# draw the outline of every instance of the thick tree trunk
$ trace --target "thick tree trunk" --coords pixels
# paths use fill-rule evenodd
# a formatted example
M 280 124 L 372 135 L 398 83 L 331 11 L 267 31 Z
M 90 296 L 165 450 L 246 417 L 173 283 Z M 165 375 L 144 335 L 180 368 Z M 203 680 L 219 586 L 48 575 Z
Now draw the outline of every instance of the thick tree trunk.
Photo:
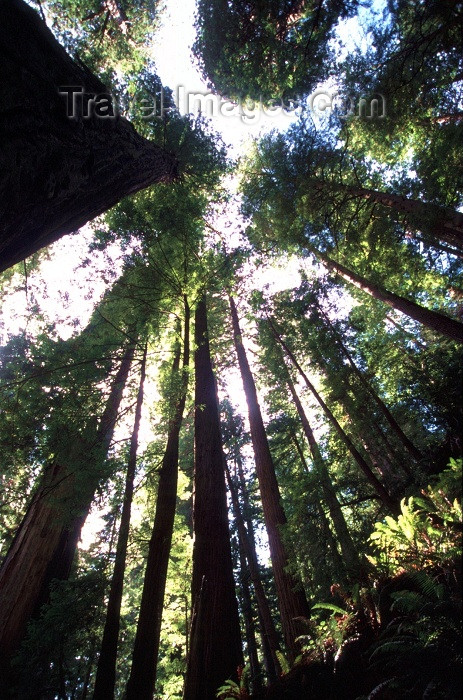
M 276 330 L 274 324 L 270 322 L 272 330 L 276 339 L 281 345 L 284 351 L 293 364 L 320 405 L 328 419 L 351 454 L 358 466 L 364 474 L 366 478 L 382 501 L 389 509 L 395 513 L 399 513 L 400 510 L 398 505 L 372 471 L 370 467 L 355 446 L 350 438 L 345 432 L 337 420 L 334 415 L 315 388 L 300 365 L 292 352 L 285 342 Z
M 407 299 L 387 290 L 353 272 L 341 264 L 329 258 L 326 254 L 307 244 L 307 247 L 326 267 L 371 296 L 377 299 L 439 333 L 459 342 L 463 342 L 463 324 L 443 314 L 425 308 Z
M 29 256 L 40 248 L 77 229 L 114 205 L 124 197 L 157 182 L 167 182 L 176 177 L 177 160 L 160 147 L 139 136 L 131 124 L 119 116 L 105 116 L 109 111 L 90 103 L 90 115 L 86 117 L 81 95 L 108 95 L 108 90 L 86 67 L 71 59 L 55 39 L 38 14 L 21 0 L 3 0 L 0 4 L 0 180 L 0 271 Z M 58 91 L 69 86 L 79 89 L 74 117 L 68 116 L 67 102 L 73 103 L 73 98 Z
M 257 476 L 259 481 L 265 523 L 268 535 L 270 551 L 285 641 L 289 654 L 293 658 L 297 655 L 298 649 L 295 640 L 304 630 L 300 618 L 309 618 L 310 610 L 301 584 L 287 570 L 289 560 L 280 530 L 287 522 L 281 502 L 278 484 L 258 401 L 256 389 L 243 344 L 235 302 L 229 297 L 235 346 L 248 408 L 252 442 L 254 452 Z
M 184 700 L 215 700 L 218 687 L 228 678 L 237 679 L 237 667 L 243 663 L 237 602 L 235 595 L 228 518 L 228 513 L 218 403 L 209 347 L 206 303 L 204 297 L 198 302 L 195 317 L 195 460 L 193 517 L 194 537 L 192 586 L 193 614 L 190 639 L 190 650 L 185 681 Z
M 190 310 L 185 296 L 185 325 L 183 351 L 183 379 L 180 394 L 174 398 L 175 403 L 169 425 L 167 443 L 160 471 L 155 515 L 149 548 L 136 634 L 134 645 L 131 670 L 126 692 L 126 700 L 151 700 L 155 691 L 157 666 L 164 598 L 176 507 L 178 472 L 179 436 L 187 394 L 190 341 L 189 333 L 190 321 Z M 172 370 L 173 381 L 178 376 L 180 361 L 180 345 L 178 345 L 174 359 Z
M 122 508 L 113 574 L 111 582 L 105 623 L 97 668 L 93 700 L 109 700 L 114 697 L 116 677 L 117 650 L 120 624 L 120 617 L 127 549 L 130 527 L 131 509 L 133 497 L 138 445 L 138 438 L 144 394 L 144 387 L 146 372 L 147 345 L 145 344 L 141 367 L 139 387 L 136 402 L 133 430 L 131 437 Z
M 247 531 L 241 510 L 237 491 L 230 475 L 227 465 L 225 460 L 225 467 L 233 511 L 238 531 L 240 544 L 248 563 L 249 571 L 253 585 L 259 611 L 263 627 L 263 631 L 271 656 L 271 662 L 266 664 L 269 672 L 269 680 L 276 680 L 279 676 L 281 672 L 280 663 L 277 654 L 279 647 L 278 637 L 273 620 L 270 608 L 261 579 L 256 551 L 249 523 Z
M 48 591 L 51 580 L 55 578 L 67 579 L 80 534 L 80 530 L 87 514 L 101 475 L 95 472 L 92 456 L 102 457 L 106 454 L 111 441 L 120 403 L 134 353 L 134 346 L 130 345 L 127 349 L 113 383 L 93 444 L 88 440 L 72 443 L 66 464 L 64 458 L 46 469 L 40 486 L 34 496 L 0 569 L 0 655 L 7 660 L 16 649 L 25 634 L 27 622 L 48 597 Z

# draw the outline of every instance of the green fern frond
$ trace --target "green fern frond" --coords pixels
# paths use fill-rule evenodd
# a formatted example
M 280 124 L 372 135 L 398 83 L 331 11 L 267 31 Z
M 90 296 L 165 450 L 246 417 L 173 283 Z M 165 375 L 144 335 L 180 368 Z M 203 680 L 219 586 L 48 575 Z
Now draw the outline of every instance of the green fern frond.
M 286 675 L 290 670 L 290 665 L 288 661 L 284 655 L 279 651 L 277 649 L 276 654 L 278 659 L 280 663 L 282 674 L 280 675 Z
M 345 610 L 333 604 L 329 603 L 317 603 L 312 606 L 312 610 L 320 609 L 321 610 L 328 610 L 335 614 L 348 615 L 348 611 Z
M 407 613 L 420 612 L 420 611 L 428 601 L 427 597 L 422 594 L 413 591 L 405 590 L 391 593 L 391 596 L 394 601 L 391 606 L 391 610 L 398 610 L 401 612 Z
M 383 642 L 375 648 L 370 657 L 370 661 L 379 656 L 393 653 L 395 655 L 401 655 L 405 652 L 416 651 L 420 648 L 416 641 L 409 637 L 409 638 L 398 639 L 396 638 L 392 640 Z

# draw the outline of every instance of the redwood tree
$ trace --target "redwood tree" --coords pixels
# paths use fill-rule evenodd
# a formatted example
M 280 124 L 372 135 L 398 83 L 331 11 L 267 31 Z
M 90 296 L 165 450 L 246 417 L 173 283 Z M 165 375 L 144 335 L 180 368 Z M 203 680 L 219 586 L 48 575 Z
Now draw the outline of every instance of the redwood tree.
M 233 329 L 234 341 L 247 402 L 254 455 L 262 502 L 265 524 L 268 535 L 271 558 L 285 642 L 291 656 L 296 657 L 297 647 L 295 640 L 303 630 L 300 623 L 301 618 L 308 618 L 311 613 L 300 581 L 288 572 L 289 561 L 281 530 L 287 521 L 281 501 L 278 484 L 257 396 L 255 384 L 249 365 L 243 344 L 237 311 L 234 299 L 229 297 Z
M 114 697 L 116 674 L 117 651 L 120 621 L 120 617 L 127 549 L 130 527 L 131 508 L 133 497 L 138 445 L 138 438 L 144 394 L 144 387 L 146 371 L 147 346 L 145 343 L 140 374 L 140 379 L 136 402 L 134 423 L 131 437 L 120 523 L 113 574 L 110 587 L 105 623 L 97 668 L 93 700 L 109 700 Z
M 195 317 L 195 457 L 193 515 L 194 538 L 192 592 L 193 608 L 189 653 L 185 683 L 184 700 L 215 700 L 217 688 L 228 678 L 237 678 L 237 667 L 243 663 L 238 612 L 233 574 L 224 470 L 218 403 L 209 347 L 206 301 L 204 297 L 198 301 Z
M 47 598 L 49 585 L 53 579 L 67 579 L 82 527 L 88 513 L 100 476 L 92 461 L 104 458 L 111 442 L 124 387 L 128 376 L 134 352 L 134 342 L 126 347 L 122 361 L 113 381 L 109 396 L 98 426 L 93 432 L 91 427 L 82 437 L 76 436 L 66 455 L 61 453 L 45 470 L 42 478 L 0 569 L 0 651 L 3 658 L 7 660 L 17 648 L 25 634 L 27 622 Z M 76 489 L 76 480 L 81 488 Z
M 150 541 L 132 660 L 131 670 L 126 692 L 126 700 L 151 700 L 155 691 L 157 664 L 166 581 L 175 518 L 178 473 L 179 445 L 179 435 L 185 406 L 188 383 L 188 372 L 190 349 L 190 309 L 185 295 L 184 300 L 184 310 L 185 326 L 183 348 L 183 375 L 179 394 L 173 399 L 174 404 L 169 423 L 167 443 L 160 471 L 155 516 Z M 178 376 L 180 360 L 180 344 L 175 354 L 172 370 L 173 384 Z
M 108 89 L 86 66 L 71 59 L 36 12 L 21 0 L 3 0 L 0 4 L 0 83 L 3 89 L 0 105 L 0 219 L 2 223 L 0 239 L 0 272 L 66 234 L 73 232 L 117 203 L 124 197 L 154 183 L 171 181 L 177 174 L 177 162 L 174 156 L 155 144 L 141 137 L 127 120 L 119 116 Z M 65 91 L 71 87 L 79 89 L 74 95 Z
M 321 251 L 308 244 L 307 248 L 330 270 L 338 274 L 344 279 L 363 291 L 393 308 L 407 315 L 411 318 L 443 335 L 463 343 L 463 324 L 443 314 L 426 308 L 408 299 L 389 291 L 378 284 L 364 278 L 337 262 Z

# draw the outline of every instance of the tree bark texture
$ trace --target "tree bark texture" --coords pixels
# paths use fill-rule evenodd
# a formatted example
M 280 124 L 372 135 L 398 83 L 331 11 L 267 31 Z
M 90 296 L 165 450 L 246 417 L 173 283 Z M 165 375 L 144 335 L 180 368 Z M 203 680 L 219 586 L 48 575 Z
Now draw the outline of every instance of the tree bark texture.
M 130 345 L 127 349 L 115 378 L 92 445 L 87 441 L 76 441 L 70 445 L 67 464 L 63 459 L 46 468 L 42 481 L 31 502 L 0 569 L 0 656 L 7 660 L 18 647 L 26 631 L 27 622 L 47 599 L 50 582 L 53 578 L 64 579 L 68 577 L 83 523 L 89 510 L 100 475 L 93 470 L 94 464 L 90 464 L 97 448 L 99 458 L 106 454 L 111 441 L 120 403 L 134 353 L 134 346 Z
M 122 599 L 127 549 L 130 527 L 131 509 L 133 497 L 138 445 L 138 438 L 144 394 L 144 387 L 146 371 L 147 346 L 145 343 L 140 374 L 140 379 L 136 402 L 134 422 L 130 445 L 121 515 L 114 567 L 110 588 L 105 623 L 97 668 L 93 700 L 110 700 L 114 697 L 116 677 L 117 650 L 120 624 L 120 614 Z
M 272 565 L 277 592 L 280 612 L 285 641 L 289 654 L 293 658 L 297 655 L 298 650 L 295 639 L 305 631 L 300 619 L 310 618 L 310 609 L 300 582 L 287 571 L 289 560 L 280 529 L 287 523 L 281 500 L 273 462 L 263 422 L 254 381 L 243 344 L 237 311 L 234 299 L 229 297 L 235 347 L 238 359 L 247 404 L 256 469 L 260 490 L 265 523 L 268 535 Z
M 70 58 L 36 12 L 21 0 L 1 0 L 0 9 L 0 272 L 66 234 L 73 232 L 114 205 L 124 197 L 154 183 L 171 181 L 176 176 L 177 162 L 174 156 L 140 136 L 126 119 L 118 116 L 98 116 L 90 104 L 89 117 L 77 106 L 74 117 L 67 116 L 67 96 L 59 94 L 59 88 L 76 87 L 88 95 L 107 95 L 109 91 L 85 66 Z
M 202 298 L 195 309 L 195 463 L 193 509 L 193 521 L 194 537 L 192 591 L 193 607 L 189 654 L 183 700 L 215 700 L 217 689 L 228 677 L 237 680 L 237 669 L 243 662 L 237 601 L 235 593 L 228 521 L 228 513 L 218 403 L 208 340 L 206 300 Z
M 281 672 L 281 665 L 276 653 L 279 648 L 279 642 L 268 600 L 265 593 L 259 571 L 253 520 L 249 495 L 241 456 L 238 450 L 236 457 L 236 463 L 239 486 L 238 492 L 241 496 L 243 506 L 240 512 L 246 531 L 250 549 L 249 561 L 253 560 L 257 566 L 253 569 L 258 575 L 251 574 L 254 589 L 258 604 L 258 614 L 264 664 L 269 682 L 277 680 Z M 260 586 L 260 591 L 258 596 L 256 588 Z M 261 609 L 267 608 L 266 612 L 262 613 Z
M 179 447 L 179 436 L 187 394 L 190 345 L 189 329 L 190 325 L 190 313 L 188 303 L 185 297 L 185 325 L 183 349 L 183 378 L 180 393 L 176 398 L 169 426 L 167 443 L 160 471 L 155 516 L 150 541 L 141 602 L 132 658 L 132 665 L 126 691 L 126 700 L 151 700 L 155 691 L 157 666 L 165 589 L 175 516 L 177 491 Z M 180 346 L 178 344 L 172 368 L 172 376 L 174 380 L 178 376 L 180 361 Z
M 249 574 L 246 562 L 246 558 L 242 546 L 240 538 L 238 543 L 239 551 L 240 583 L 241 584 L 242 604 L 242 611 L 244 622 L 247 651 L 247 655 L 249 660 L 251 689 L 253 693 L 262 691 L 262 673 L 258 655 L 256 636 L 256 627 L 254 619 L 254 609 L 249 582 Z
M 353 272 L 341 264 L 331 259 L 325 254 L 311 246 L 306 247 L 330 270 L 338 274 L 344 279 L 371 296 L 379 300 L 440 334 L 448 337 L 459 342 L 463 342 L 463 324 L 441 313 L 427 309 L 412 301 L 387 290 Z

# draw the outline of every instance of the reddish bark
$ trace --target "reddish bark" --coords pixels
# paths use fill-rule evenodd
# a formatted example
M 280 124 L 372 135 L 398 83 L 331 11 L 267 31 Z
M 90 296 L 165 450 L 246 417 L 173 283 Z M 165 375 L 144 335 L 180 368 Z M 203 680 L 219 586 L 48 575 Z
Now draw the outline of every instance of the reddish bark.
M 310 609 L 300 582 L 287 571 L 289 562 L 287 551 L 282 539 L 281 529 L 287 522 L 281 502 L 278 484 L 258 401 L 256 388 L 243 345 L 238 316 L 234 300 L 229 297 L 235 347 L 237 354 L 245 394 L 248 407 L 250 427 L 257 474 L 260 490 L 265 523 L 268 535 L 270 552 L 286 646 L 291 657 L 296 657 L 298 650 L 295 640 L 304 630 L 300 620 L 310 617 Z
M 243 663 L 237 602 L 235 595 L 228 520 L 228 513 L 217 395 L 209 349 L 206 302 L 203 297 L 198 303 L 195 316 L 195 462 L 193 517 L 194 535 L 192 591 L 193 611 L 190 640 L 190 647 L 185 684 L 184 700 L 215 700 L 218 687 L 228 678 L 237 679 L 237 667 Z
M 279 647 L 278 637 L 273 620 L 270 608 L 264 589 L 259 571 L 258 561 L 253 538 L 247 533 L 253 531 L 249 529 L 249 522 L 247 531 L 241 510 L 237 491 L 233 483 L 227 466 L 225 461 L 225 467 L 227 479 L 233 510 L 238 531 L 240 544 L 248 564 L 250 576 L 253 584 L 263 628 L 263 632 L 269 648 L 271 657 L 271 662 L 267 664 L 270 674 L 270 680 L 275 679 L 280 675 L 281 671 L 280 663 L 277 654 Z
M 99 478 L 94 472 L 86 473 L 85 466 L 96 447 L 100 456 L 106 454 L 111 441 L 121 399 L 133 356 L 134 346 L 130 345 L 127 349 L 113 383 L 110 394 L 96 433 L 94 445 L 90 445 L 87 441 L 70 445 L 68 463 L 61 462 L 52 464 L 46 468 L 42 481 L 32 500 L 0 569 L 0 654 L 7 659 L 17 648 L 25 633 L 27 622 L 47 598 L 50 583 L 53 578 L 66 579 L 68 575 L 80 534 L 80 530 L 90 507 Z M 82 466 L 89 479 L 84 479 L 78 468 Z M 76 489 L 77 475 L 80 488 Z
M 87 118 L 81 110 L 74 119 L 67 116 L 66 95 L 58 94 L 61 87 L 78 86 L 87 95 L 109 94 L 108 89 L 86 67 L 70 58 L 35 11 L 21 0 L 2 0 L 0 4 L 0 81 L 3 88 L 0 109 L 0 217 L 2 224 L 0 239 L 0 272 L 66 234 L 71 233 L 114 205 L 124 197 L 157 182 L 168 182 L 176 177 L 177 161 L 173 155 L 138 135 L 132 125 L 122 117 L 98 116 L 93 108 Z
M 353 272 L 341 264 L 331 259 L 325 254 L 311 246 L 307 246 L 312 253 L 323 262 L 326 267 L 371 296 L 407 315 L 411 318 L 443 335 L 459 342 L 463 342 L 463 324 L 449 317 L 435 311 L 427 309 L 412 301 L 387 290 Z

